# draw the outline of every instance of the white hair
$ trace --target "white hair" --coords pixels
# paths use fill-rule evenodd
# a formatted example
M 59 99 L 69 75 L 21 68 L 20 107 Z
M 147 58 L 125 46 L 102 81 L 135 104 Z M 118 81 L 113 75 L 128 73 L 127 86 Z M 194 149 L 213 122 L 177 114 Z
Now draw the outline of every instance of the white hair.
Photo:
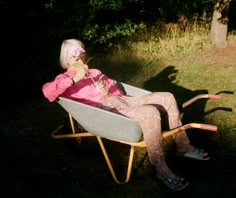
M 85 53 L 84 45 L 80 40 L 74 39 L 66 39 L 68 40 L 64 40 L 61 46 L 60 57 L 59 62 L 60 60 L 60 64 L 62 68 L 66 69 L 70 66 L 69 63 L 70 58 L 74 55 L 75 50 L 79 48 L 83 49 Z

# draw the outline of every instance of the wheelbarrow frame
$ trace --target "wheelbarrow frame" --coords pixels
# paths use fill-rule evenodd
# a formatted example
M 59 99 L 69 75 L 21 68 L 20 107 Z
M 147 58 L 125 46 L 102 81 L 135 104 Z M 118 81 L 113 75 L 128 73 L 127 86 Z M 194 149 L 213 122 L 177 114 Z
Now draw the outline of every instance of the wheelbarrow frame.
M 68 112 L 71 129 L 71 133 L 57 133 L 62 130 L 63 126 L 62 124 L 52 132 L 52 138 L 56 139 L 73 138 L 78 139 L 88 137 L 96 137 L 101 149 L 107 165 L 114 181 L 119 184 L 125 183 L 129 182 L 132 169 L 132 165 L 134 156 L 135 147 L 146 147 L 145 141 L 143 139 L 142 134 L 142 130 L 137 121 L 121 115 L 111 112 L 79 102 L 62 97 L 59 97 L 57 102 Z M 125 180 L 122 181 L 118 179 L 102 139 L 104 138 L 113 141 L 128 145 L 130 146 L 129 156 L 127 170 Z M 166 138 L 182 131 L 192 128 L 196 128 L 209 131 L 217 132 L 217 126 L 200 123 L 190 123 L 171 130 L 163 132 L 163 137 Z M 124 89 L 127 95 L 135 96 L 148 94 L 152 92 L 139 88 L 123 83 L 119 83 Z M 207 94 L 200 94 L 182 104 L 183 108 L 202 98 L 206 98 L 221 99 L 221 95 Z M 76 125 L 77 123 L 82 126 L 83 132 L 77 129 Z

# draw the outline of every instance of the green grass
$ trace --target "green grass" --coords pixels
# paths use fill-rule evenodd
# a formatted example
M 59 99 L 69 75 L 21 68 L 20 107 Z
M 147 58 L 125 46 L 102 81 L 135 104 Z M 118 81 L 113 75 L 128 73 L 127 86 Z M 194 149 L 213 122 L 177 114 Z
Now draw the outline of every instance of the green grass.
M 190 98 L 198 94 L 205 93 L 210 93 L 215 94 L 222 91 L 223 100 L 205 100 L 202 102 L 196 102 L 188 113 L 187 121 L 196 121 L 198 117 L 200 121 L 218 126 L 222 141 L 231 142 L 228 145 L 233 147 L 236 143 L 232 143 L 233 140 L 236 140 L 236 99 L 235 95 L 236 83 L 236 67 L 232 64 L 226 65 L 210 64 L 194 60 L 201 60 L 201 56 L 211 47 L 209 41 L 208 30 L 201 27 L 194 31 L 192 30 L 184 33 L 178 30 L 169 31 L 165 37 L 155 36 L 151 35 L 148 40 L 145 34 L 146 40 L 131 42 L 126 47 L 98 57 L 94 60 L 92 64 L 101 69 L 108 75 L 117 80 L 139 87 L 153 91 L 168 91 L 173 92 L 180 104 Z M 230 34 L 229 39 L 236 40 L 235 34 Z
M 190 135 L 198 147 L 205 148 L 211 154 L 211 160 L 206 162 L 176 158 L 173 152 L 166 152 L 168 164 L 173 171 L 190 182 L 190 186 L 185 191 L 173 193 L 166 189 L 156 177 L 154 169 L 149 162 L 146 150 L 142 148 L 136 148 L 135 152 L 134 167 L 132 171 L 130 182 L 124 185 L 118 185 L 112 179 L 105 162 L 98 144 L 92 137 L 83 140 L 80 145 L 68 139 L 64 140 L 53 140 L 50 136 L 51 131 L 64 121 L 68 121 L 68 114 L 56 103 L 50 103 L 43 98 L 26 105 L 21 103 L 21 107 L 15 109 L 15 105 L 3 111 L 1 121 L 1 160 L 1 178 L 8 195 L 31 197 L 64 197 L 68 198 L 79 197 L 110 197 L 119 198 L 186 197 L 197 198 L 201 197 L 228 198 L 235 197 L 236 157 L 236 116 L 235 112 L 236 104 L 235 96 L 236 68 L 233 64 L 207 64 L 200 60 L 209 47 L 207 31 L 201 29 L 192 31 L 188 30 L 185 34 L 178 32 L 178 25 L 171 29 L 168 25 L 168 31 L 162 28 L 155 28 L 148 33 L 144 32 L 145 39 L 137 41 L 128 42 L 126 47 L 106 54 L 96 52 L 94 58 L 89 63 L 90 67 L 100 68 L 104 73 L 117 80 L 139 87 L 153 91 L 171 91 L 180 103 L 202 92 L 216 93 L 222 91 L 231 91 L 235 94 L 223 94 L 223 100 L 204 100 L 198 101 L 185 110 L 184 121 L 201 121 L 219 126 L 218 134 L 207 132 L 192 131 Z M 104 140 L 105 145 L 120 179 L 124 176 L 129 149 L 125 145 Z M 235 35 L 230 35 L 231 40 L 236 41 Z M 224 108 L 233 108 L 231 112 Z M 220 110 L 213 111 L 216 107 Z M 205 116 L 205 112 L 211 112 Z

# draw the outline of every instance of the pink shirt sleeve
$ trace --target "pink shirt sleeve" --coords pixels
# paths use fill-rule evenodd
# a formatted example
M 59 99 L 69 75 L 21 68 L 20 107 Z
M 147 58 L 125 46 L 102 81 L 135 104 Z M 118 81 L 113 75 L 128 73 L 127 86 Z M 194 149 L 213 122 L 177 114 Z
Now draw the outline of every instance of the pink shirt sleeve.
M 95 69 L 91 69 L 89 70 L 91 78 L 90 77 L 86 77 L 77 82 L 73 85 L 72 85 L 70 77 L 74 75 L 77 72 L 69 69 L 64 73 L 57 76 L 53 81 L 45 83 L 42 88 L 43 93 L 46 98 L 51 102 L 55 101 L 59 96 L 61 96 L 74 100 L 89 104 L 95 106 L 103 96 L 100 92 L 97 91 L 96 87 L 91 79 L 92 77 L 94 81 L 97 81 L 102 74 L 100 70 Z M 108 86 L 110 91 L 111 96 L 118 96 L 123 95 L 122 91 L 119 89 L 114 81 L 105 75 L 103 79 Z
M 70 76 L 64 73 L 57 76 L 53 81 L 45 83 L 42 88 L 43 93 L 46 98 L 51 102 L 55 101 L 58 96 L 64 92 L 67 88 L 71 86 L 71 81 Z

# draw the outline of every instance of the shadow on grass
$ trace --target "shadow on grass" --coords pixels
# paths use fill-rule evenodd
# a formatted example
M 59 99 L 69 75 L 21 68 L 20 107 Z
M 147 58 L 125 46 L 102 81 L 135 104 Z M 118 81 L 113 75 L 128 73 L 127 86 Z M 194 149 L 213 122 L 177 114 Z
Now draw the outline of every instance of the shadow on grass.
M 178 69 L 177 71 L 174 66 L 168 66 L 165 68 L 154 77 L 144 83 L 144 88 L 151 91 L 166 92 L 164 91 L 170 92 L 174 95 L 177 101 L 180 110 L 183 111 L 182 106 L 183 103 L 197 95 L 202 94 L 208 94 L 208 90 L 192 90 L 179 86 L 175 83 L 176 77 L 178 73 Z M 183 117 L 183 121 L 184 123 L 189 122 L 195 122 L 204 121 L 204 111 L 207 99 L 201 99 L 187 107 L 184 111 L 185 113 Z
M 193 198 L 197 198 L 201 196 L 216 197 L 234 197 L 235 190 L 235 184 L 234 179 L 236 175 L 234 169 L 236 165 L 236 161 L 233 152 L 229 155 L 220 156 L 220 149 L 225 149 L 216 146 L 211 141 L 207 133 L 191 132 L 190 135 L 196 144 L 208 149 L 212 155 L 212 159 L 208 162 L 201 162 L 183 159 L 179 159 L 167 152 L 167 161 L 172 170 L 187 178 L 190 182 L 190 187 L 184 191 L 176 194 L 168 190 L 156 179 L 154 171 L 148 160 L 146 149 L 136 149 L 133 169 L 130 182 L 124 185 L 118 185 L 113 180 L 106 165 L 96 139 L 92 138 L 84 139 L 80 145 L 71 142 L 71 140 L 52 140 L 49 132 L 65 118 L 68 123 L 67 116 L 56 104 L 51 104 L 42 99 L 33 103 L 2 115 L 5 120 L 1 119 L 1 161 L 0 165 L 1 169 L 1 176 L 7 195 L 30 197 L 56 197 L 60 198 L 85 197 L 127 197 L 131 198 L 144 197 L 176 197 L 189 196 Z M 171 91 L 176 97 L 179 104 L 197 94 L 202 93 L 207 93 L 207 90 L 203 90 L 193 91 L 176 85 L 173 81 L 177 72 L 173 66 L 169 66 L 153 78 L 147 81 L 144 88 L 153 91 Z M 109 141 L 105 141 L 108 150 L 113 164 L 119 178 L 122 178 L 127 164 L 127 146 Z M 190 121 L 204 121 L 204 108 L 206 104 L 206 100 L 195 103 L 185 114 L 185 122 Z M 130 73 L 136 69 L 131 68 Z M 211 133 L 212 137 L 217 135 Z M 125 65 L 123 68 L 125 72 Z
M 206 94 L 209 92 L 206 90 L 199 90 L 193 91 L 179 86 L 174 83 L 176 76 L 178 72 L 174 66 L 168 66 L 159 73 L 154 77 L 144 83 L 144 88 L 151 91 L 167 91 L 173 93 L 176 97 L 179 107 L 181 107 L 182 103 L 191 98 L 199 94 Z M 172 170 L 175 172 L 185 176 L 194 182 L 194 179 L 203 180 L 204 176 L 202 175 L 206 174 L 210 164 L 204 164 L 200 162 L 192 161 L 191 160 L 179 159 L 174 156 L 174 148 L 167 148 L 168 153 L 167 154 L 167 161 Z M 119 179 L 121 179 L 125 172 L 126 168 L 129 146 L 120 144 L 109 141 L 105 141 L 105 144 L 109 153 L 115 170 Z M 144 178 L 151 180 L 155 180 L 155 172 L 153 168 L 150 164 L 148 158 L 146 149 L 136 149 L 136 154 L 134 163 L 133 167 L 133 171 L 131 175 L 131 179 L 137 179 Z M 218 134 L 213 133 L 205 131 L 200 133 L 199 130 L 194 129 L 187 131 L 192 143 L 198 147 L 207 149 L 212 153 L 216 149 L 217 145 L 210 143 L 211 139 L 219 139 Z M 197 122 L 204 123 L 205 108 L 207 99 L 201 99 L 184 110 L 183 123 Z M 97 145 L 96 141 L 91 141 L 90 139 L 89 144 L 73 145 L 74 149 L 79 151 L 78 153 L 85 157 L 81 152 L 81 148 L 85 152 L 87 145 L 90 149 L 86 151 L 91 157 L 96 157 L 98 147 L 90 143 L 92 142 Z M 185 168 L 190 165 L 194 170 L 194 171 Z M 91 151 L 95 148 L 96 152 Z M 90 167 L 94 167 L 92 163 Z M 123 69 L 127 69 L 124 66 Z
M 190 160 L 182 159 L 177 158 L 167 154 L 167 160 L 174 171 L 179 172 L 191 180 L 198 179 L 202 180 L 205 177 L 202 175 L 208 175 L 209 177 L 204 179 L 210 179 L 210 177 L 214 178 L 217 174 L 218 165 L 223 167 L 226 165 L 221 161 L 223 157 L 222 154 L 225 153 L 224 149 L 224 145 L 222 141 L 220 132 L 216 133 L 209 132 L 196 129 L 192 129 L 187 131 L 189 137 L 192 144 L 198 147 L 206 149 L 210 154 L 212 158 L 211 162 L 208 162 L 203 165 L 203 163 Z M 183 103 L 184 102 L 199 94 L 208 94 L 208 90 L 192 90 L 179 86 L 175 83 L 176 77 L 178 73 L 174 66 L 168 66 L 165 68 L 154 77 L 144 83 L 144 88 L 151 91 L 167 91 L 172 93 L 175 95 L 179 107 L 183 113 L 182 121 L 184 124 L 194 122 L 201 123 L 205 123 L 204 117 L 209 114 L 219 110 L 228 111 L 232 111 L 232 108 L 221 107 L 217 107 L 206 112 L 205 112 L 207 100 L 210 99 L 201 99 L 191 104 L 191 105 L 184 109 L 181 108 Z M 215 94 L 233 94 L 232 92 L 218 90 L 220 92 Z M 216 179 L 214 186 L 221 183 L 220 178 Z M 228 161 L 233 161 L 235 162 L 235 158 Z M 205 124 L 211 124 L 210 122 Z M 217 165 L 213 164 L 217 162 Z M 192 168 L 185 168 L 190 167 Z

